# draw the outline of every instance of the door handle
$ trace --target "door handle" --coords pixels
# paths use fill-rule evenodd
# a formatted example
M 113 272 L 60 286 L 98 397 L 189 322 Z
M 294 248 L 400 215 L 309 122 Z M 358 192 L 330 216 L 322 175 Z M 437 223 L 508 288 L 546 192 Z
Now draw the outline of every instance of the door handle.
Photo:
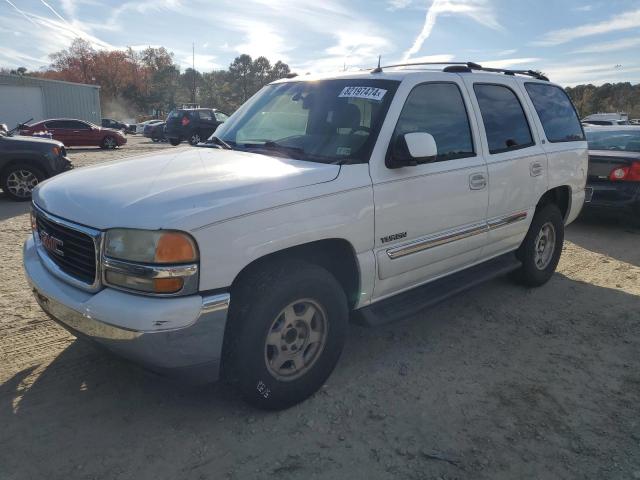
M 544 171 L 544 167 L 541 162 L 535 161 L 530 164 L 530 175 L 533 177 L 541 176 L 542 175 Z
M 483 173 L 474 173 L 469 176 L 469 186 L 471 190 L 481 190 L 487 187 L 487 176 Z

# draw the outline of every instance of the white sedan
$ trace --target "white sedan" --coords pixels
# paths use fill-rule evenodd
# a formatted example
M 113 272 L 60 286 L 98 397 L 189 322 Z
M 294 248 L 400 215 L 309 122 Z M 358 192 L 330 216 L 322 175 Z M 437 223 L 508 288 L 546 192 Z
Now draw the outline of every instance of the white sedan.
M 155 124 L 162 123 L 162 120 L 154 119 L 153 120 L 149 120 L 144 122 L 138 123 L 136 126 L 136 134 L 143 134 L 144 132 L 144 127 L 147 125 L 151 125 Z

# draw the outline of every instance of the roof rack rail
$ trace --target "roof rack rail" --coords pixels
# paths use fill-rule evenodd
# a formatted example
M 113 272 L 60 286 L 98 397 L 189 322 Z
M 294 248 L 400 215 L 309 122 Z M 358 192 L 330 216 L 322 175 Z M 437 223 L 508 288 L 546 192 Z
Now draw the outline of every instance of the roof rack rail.
M 414 62 L 416 63 L 392 64 L 394 65 L 379 66 L 371 71 L 371 73 L 379 73 L 386 68 L 390 68 L 414 66 L 437 65 L 447 65 L 442 71 L 454 73 L 459 73 L 470 72 L 474 70 L 496 73 L 500 73 L 513 76 L 516 75 L 523 75 L 532 77 L 540 80 L 549 81 L 549 78 L 539 72 L 532 70 L 519 70 L 485 67 L 473 62 Z

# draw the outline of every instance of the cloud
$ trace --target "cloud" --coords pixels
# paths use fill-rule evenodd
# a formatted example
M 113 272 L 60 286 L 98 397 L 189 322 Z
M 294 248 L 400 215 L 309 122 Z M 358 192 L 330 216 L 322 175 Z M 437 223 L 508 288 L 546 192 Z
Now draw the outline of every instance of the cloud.
M 529 69 L 537 69 L 535 64 L 541 60 L 541 58 L 529 57 L 527 58 L 512 58 L 493 60 L 483 61 L 477 62 L 484 67 L 491 68 L 495 68 L 508 69 L 514 66 L 521 65 L 525 65 Z
M 572 86 L 591 83 L 597 85 L 605 83 L 613 83 L 632 80 L 637 78 L 638 72 L 640 72 L 640 65 L 636 63 L 626 65 L 621 68 L 616 68 L 611 64 L 602 65 L 602 63 L 592 64 L 578 64 L 554 63 L 543 66 L 541 69 L 553 82 L 558 83 L 564 86 Z
M 640 9 L 638 9 L 613 16 L 609 19 L 601 22 L 588 24 L 580 26 L 551 31 L 543 35 L 542 39 L 537 41 L 532 42 L 532 45 L 539 46 L 553 46 L 563 44 L 581 38 L 590 36 L 640 27 Z
M 640 46 L 640 36 L 635 38 L 626 38 L 610 42 L 606 42 L 588 45 L 574 51 L 571 53 L 599 53 L 615 51 Z
M 393 11 L 406 8 L 412 4 L 414 0 L 387 0 L 387 4 L 388 4 L 387 10 Z
M 225 19 L 226 27 L 244 33 L 244 40 L 234 46 L 233 49 L 237 54 L 248 54 L 253 57 L 264 56 L 271 59 L 287 59 L 287 52 L 291 50 L 291 45 L 286 43 L 284 38 L 280 34 L 275 27 L 267 23 L 239 16 L 235 17 L 230 16 Z
M 424 43 L 430 36 L 436 24 L 438 17 L 444 15 L 461 15 L 466 16 L 483 25 L 489 28 L 496 29 L 503 29 L 497 20 L 494 12 L 487 0 L 434 0 L 427 12 L 422 30 L 415 39 L 413 45 L 404 53 L 403 58 L 405 60 L 417 53 L 422 47 Z

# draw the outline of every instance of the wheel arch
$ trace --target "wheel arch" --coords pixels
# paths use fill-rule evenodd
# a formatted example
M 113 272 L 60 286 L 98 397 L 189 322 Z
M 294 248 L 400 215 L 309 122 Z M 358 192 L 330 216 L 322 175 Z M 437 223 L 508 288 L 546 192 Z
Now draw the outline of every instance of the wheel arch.
M 269 266 L 281 261 L 292 259 L 302 260 L 322 267 L 329 271 L 338 281 L 344 290 L 348 300 L 350 310 L 358 303 L 361 282 L 360 269 L 355 250 L 348 240 L 340 238 L 329 238 L 293 246 L 267 254 L 254 260 L 243 268 L 236 276 L 233 281 L 231 287 L 232 292 L 244 278 L 259 269 L 269 268 Z
M 35 168 L 44 174 L 47 179 L 51 174 L 47 166 L 37 160 L 27 157 L 25 158 L 21 157 L 18 158 L 13 158 L 3 164 L 0 168 L 0 182 L 4 183 L 8 170 L 12 167 L 16 165 L 25 164 L 29 165 Z
M 560 210 L 563 220 L 566 221 L 571 210 L 572 191 L 570 186 L 566 185 L 562 185 L 550 189 L 543 194 L 536 206 L 536 212 L 549 204 L 555 204 Z

